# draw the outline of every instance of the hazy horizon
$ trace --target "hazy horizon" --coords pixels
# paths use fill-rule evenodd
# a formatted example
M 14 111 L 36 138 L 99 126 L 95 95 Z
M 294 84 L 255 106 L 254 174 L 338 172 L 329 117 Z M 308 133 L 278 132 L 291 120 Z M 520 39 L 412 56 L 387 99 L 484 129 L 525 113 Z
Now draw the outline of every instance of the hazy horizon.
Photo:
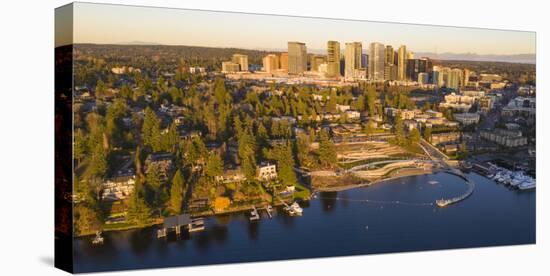
M 532 32 L 437 26 L 335 19 L 327 19 L 303 17 L 192 10 L 103 4 L 82 3 L 76 2 L 74 8 L 74 43 L 111 44 L 150 44 L 249 49 L 254 50 L 277 51 L 285 49 L 288 41 L 300 41 L 305 43 L 309 52 L 319 52 L 325 49 L 327 40 L 340 41 L 342 51 L 346 42 L 358 41 L 363 43 L 363 48 L 367 49 L 370 42 L 380 42 L 386 45 L 391 45 L 396 49 L 401 45 L 406 45 L 408 50 L 414 53 L 453 54 L 462 54 L 488 56 L 536 55 L 536 34 Z

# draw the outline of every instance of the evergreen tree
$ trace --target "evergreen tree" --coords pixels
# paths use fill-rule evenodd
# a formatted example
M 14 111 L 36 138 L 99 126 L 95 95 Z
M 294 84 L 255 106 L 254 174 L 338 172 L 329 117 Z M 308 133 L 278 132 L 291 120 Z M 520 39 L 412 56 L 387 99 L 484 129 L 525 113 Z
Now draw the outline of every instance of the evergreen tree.
M 332 90 L 329 97 L 328 102 L 326 106 L 327 111 L 332 113 L 336 112 L 336 105 L 338 101 L 338 99 L 337 94 L 335 90 Z
M 175 87 L 171 87 L 169 90 L 170 98 L 171 96 L 172 103 L 177 104 L 181 104 L 182 102 L 183 97 L 183 93 L 182 91 Z
M 336 149 L 334 143 L 330 138 L 327 129 L 322 129 L 319 135 L 319 160 L 322 166 L 331 167 L 335 165 L 337 161 Z
M 172 123 L 169 128 L 167 133 L 166 134 L 162 136 L 163 144 L 163 149 L 166 151 L 171 152 L 175 152 L 176 148 L 177 143 L 178 145 L 179 136 L 177 132 L 177 128 L 175 124 L 176 123 Z
M 286 185 L 293 185 L 297 183 L 297 178 L 294 169 L 295 164 L 291 146 L 290 141 L 287 140 L 285 143 L 279 143 L 274 146 L 269 152 L 269 158 L 276 161 L 277 165 L 279 179 Z
M 256 148 L 255 139 L 252 134 L 247 132 L 243 132 L 241 136 L 237 138 L 239 142 L 238 153 L 241 164 L 242 169 L 245 175 L 248 180 L 254 180 L 256 173 Z
M 80 164 L 81 160 L 86 156 L 87 149 L 86 148 L 86 140 L 85 135 L 82 130 L 82 129 L 78 128 L 74 133 L 74 148 L 73 146 L 74 153 L 74 157 L 77 161 L 77 165 Z
M 170 209 L 173 214 L 179 214 L 181 209 L 184 194 L 185 180 L 182 173 L 180 169 L 178 169 L 174 175 L 170 192 Z
M 217 176 L 221 175 L 223 172 L 223 167 L 224 165 L 222 160 L 219 155 L 213 152 L 209 154 L 206 165 L 205 173 L 210 179 L 214 179 Z
M 154 152 L 162 151 L 162 146 L 160 128 L 160 120 L 156 115 L 153 110 L 148 107 L 145 110 L 145 114 L 144 121 L 142 127 L 142 136 L 143 144 L 152 148 Z
M 432 130 L 432 128 L 430 127 L 425 127 L 423 136 L 426 141 L 431 142 Z
M 236 115 L 233 120 L 233 128 L 236 136 L 239 137 L 241 136 L 243 130 L 242 121 L 241 121 L 239 116 L 237 115 Z
M 126 220 L 131 223 L 139 225 L 145 225 L 150 222 L 151 216 L 151 212 L 144 198 L 144 191 L 142 185 L 139 180 L 136 182 L 134 191 L 130 197 L 128 201 L 128 208 L 126 216 Z
M 108 164 L 107 160 L 108 154 L 106 150 L 103 145 L 101 137 L 96 137 L 95 141 L 93 141 L 93 146 L 92 151 L 90 157 L 90 165 L 89 163 L 91 173 L 93 177 L 103 178 L 107 172 Z
M 373 128 L 374 121 L 370 120 L 369 120 L 365 126 L 364 130 L 365 134 L 369 136 L 373 134 L 374 132 L 374 126 Z
M 359 111 L 365 111 L 365 106 L 366 106 L 365 102 L 365 98 L 364 95 L 359 95 L 355 104 L 355 108 Z
M 409 133 L 408 141 L 410 145 L 417 143 L 420 141 L 420 137 L 421 137 L 419 130 L 417 128 L 413 128 Z
M 307 166 L 309 161 L 310 161 L 308 157 L 309 155 L 309 145 L 310 143 L 309 138 L 306 134 L 302 133 L 299 133 L 296 139 L 296 153 L 298 161 L 300 166 L 305 167 Z
M 140 146 L 137 146 L 135 151 L 134 162 L 135 167 L 138 178 L 143 178 L 142 162 L 141 157 L 141 150 Z
M 370 116 L 374 116 L 375 115 L 376 105 L 376 99 L 377 97 L 376 92 L 373 86 L 369 86 L 367 90 L 367 104 Z
M 123 126 L 123 118 L 128 114 L 128 108 L 126 104 L 125 100 L 120 99 L 116 99 L 107 109 L 105 120 L 106 125 L 105 130 L 108 139 L 112 145 L 117 146 L 123 146 L 125 138 Z
M 102 223 L 101 218 L 99 214 L 96 209 L 90 206 L 89 204 L 84 203 L 75 205 L 74 213 L 75 225 L 75 233 L 80 234 L 88 233 L 100 230 Z
M 146 182 L 149 189 L 153 194 L 151 205 L 152 207 L 157 209 L 159 214 L 160 214 L 166 200 L 165 196 L 166 196 L 163 183 L 162 183 L 160 171 L 158 167 L 153 165 L 148 168 L 146 176 Z
M 396 139 L 396 143 L 399 145 L 404 145 L 405 143 L 405 139 L 403 125 L 403 120 L 402 122 L 400 111 L 395 117 L 394 130 Z
M 98 98 L 102 98 L 106 95 L 107 91 L 107 87 L 105 83 L 101 80 L 98 80 L 96 84 L 95 92 L 95 96 Z

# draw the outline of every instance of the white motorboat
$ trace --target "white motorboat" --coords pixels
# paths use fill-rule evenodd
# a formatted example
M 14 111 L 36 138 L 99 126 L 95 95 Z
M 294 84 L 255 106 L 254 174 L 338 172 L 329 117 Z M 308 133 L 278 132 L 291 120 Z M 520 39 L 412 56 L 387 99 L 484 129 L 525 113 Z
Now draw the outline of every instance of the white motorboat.
M 303 210 L 299 205 L 297 202 L 295 202 L 293 203 L 287 207 L 285 207 L 285 209 L 291 216 L 298 215 L 298 216 L 303 214 Z
M 532 189 L 536 188 L 536 181 L 533 179 L 531 179 L 524 182 L 517 186 L 521 190 L 525 190 Z
M 104 239 L 101 235 L 102 232 L 101 231 L 97 231 L 96 234 L 95 238 L 92 240 L 92 244 L 96 244 L 95 245 L 99 244 L 103 244 L 104 240 Z
M 513 176 L 515 177 L 510 181 L 510 185 L 514 187 L 518 186 L 519 185 L 528 180 L 527 176 L 524 176 L 522 172 L 521 172 Z

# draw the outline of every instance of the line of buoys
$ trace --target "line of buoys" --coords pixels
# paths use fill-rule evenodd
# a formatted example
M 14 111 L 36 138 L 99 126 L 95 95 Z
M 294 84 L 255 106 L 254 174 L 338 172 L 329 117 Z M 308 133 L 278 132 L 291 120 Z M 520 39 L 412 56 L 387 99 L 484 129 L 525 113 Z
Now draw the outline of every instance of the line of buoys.
M 338 200 L 354 202 L 362 202 L 380 204 L 393 204 L 397 205 L 418 206 L 432 206 L 435 204 L 432 202 L 405 202 L 397 200 L 395 201 L 384 201 L 368 199 L 354 199 L 338 197 L 330 197 L 332 198 L 324 197 L 318 197 L 321 199 Z

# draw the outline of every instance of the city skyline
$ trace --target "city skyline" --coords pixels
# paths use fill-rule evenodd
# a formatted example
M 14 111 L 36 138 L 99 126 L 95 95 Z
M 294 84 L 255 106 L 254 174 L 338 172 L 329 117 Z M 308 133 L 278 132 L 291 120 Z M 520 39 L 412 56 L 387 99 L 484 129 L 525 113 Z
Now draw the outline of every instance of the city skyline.
M 309 53 L 318 53 L 326 49 L 326 43 L 330 40 L 338 41 L 342 43 L 356 41 L 368 46 L 371 42 L 378 42 L 396 47 L 405 44 L 412 52 L 490 55 L 496 56 L 503 55 L 534 55 L 536 51 L 536 34 L 532 32 L 406 24 L 334 19 L 330 20 L 315 18 L 288 16 L 268 16 L 257 14 L 238 13 L 177 9 L 167 9 L 114 5 L 100 5 L 88 3 L 75 3 L 75 17 L 73 34 L 75 43 L 115 44 L 152 44 L 234 48 L 279 51 L 285 48 L 287 41 L 300 41 L 306 43 Z M 134 9 L 131 13 L 121 13 L 120 9 Z M 222 20 L 225 24 L 213 24 L 218 20 Z M 94 14 L 103 14 L 100 21 Z M 184 28 L 190 24 L 194 28 Z

